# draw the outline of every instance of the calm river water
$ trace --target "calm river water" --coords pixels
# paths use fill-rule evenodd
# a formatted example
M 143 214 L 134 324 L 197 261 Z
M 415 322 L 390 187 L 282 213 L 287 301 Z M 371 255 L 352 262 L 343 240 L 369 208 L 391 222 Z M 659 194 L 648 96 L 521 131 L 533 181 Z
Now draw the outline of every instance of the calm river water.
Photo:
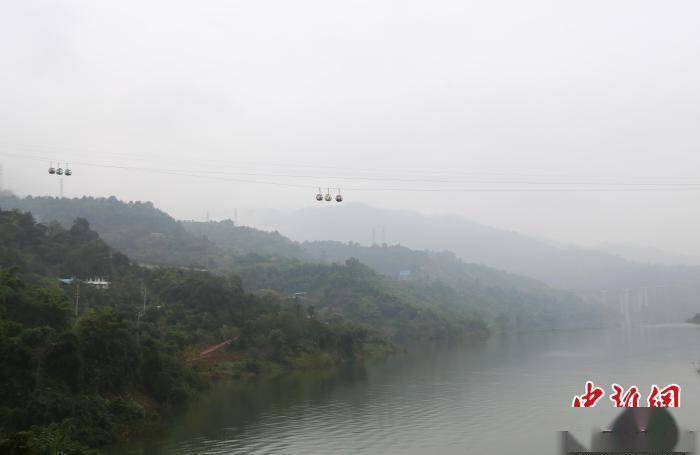
M 700 378 L 692 363 L 700 358 L 700 325 L 678 324 L 618 329 L 538 333 L 496 337 L 479 347 L 447 346 L 416 349 L 379 361 L 350 366 L 334 372 L 302 374 L 244 385 L 219 385 L 172 420 L 167 432 L 118 448 L 117 453 L 156 454 L 556 454 L 558 430 L 568 429 L 587 445 L 593 427 L 606 428 L 617 414 L 606 397 L 593 409 L 571 409 L 572 395 L 581 393 L 587 378 L 610 392 L 612 382 L 640 387 L 643 401 L 651 385 L 676 383 L 682 386 L 682 407 L 672 412 L 681 428 L 700 430 Z

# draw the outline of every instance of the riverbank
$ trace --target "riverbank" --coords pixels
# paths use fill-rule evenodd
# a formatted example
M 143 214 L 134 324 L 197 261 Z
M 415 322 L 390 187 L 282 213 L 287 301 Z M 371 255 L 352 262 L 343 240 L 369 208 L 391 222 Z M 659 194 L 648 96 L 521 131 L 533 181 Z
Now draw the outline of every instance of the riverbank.
M 351 359 L 324 351 L 288 356 L 282 359 L 272 359 L 257 351 L 255 356 L 242 352 L 220 352 L 215 356 L 205 357 L 195 362 L 187 362 L 191 371 L 201 379 L 201 389 L 192 392 L 182 404 L 175 408 L 162 408 L 144 395 L 134 394 L 124 398 L 125 402 L 130 403 L 141 414 L 141 419 L 120 427 L 118 432 L 119 438 L 113 443 L 98 449 L 107 453 L 113 453 L 114 448 L 126 445 L 134 439 L 151 437 L 163 432 L 172 418 L 192 406 L 197 406 L 200 399 L 208 394 L 211 390 L 224 384 L 230 387 L 236 384 L 241 387 L 247 387 L 261 381 L 267 381 L 282 377 L 303 374 L 327 374 L 332 375 L 334 370 L 369 360 L 379 360 L 406 350 L 385 340 L 370 343 L 366 343 Z
M 365 343 L 360 351 L 354 354 L 350 359 L 337 353 L 319 350 L 312 352 L 306 352 L 281 358 L 274 358 L 264 354 L 252 355 L 242 352 L 228 353 L 194 362 L 191 367 L 199 374 L 209 382 L 233 380 L 237 379 L 252 380 L 267 377 L 271 377 L 290 372 L 315 370 L 331 368 L 345 362 L 384 357 L 402 351 L 397 345 L 387 341 L 382 342 L 377 341 L 372 343 Z
M 580 441 L 589 441 L 592 429 L 608 426 L 620 412 L 605 402 L 584 413 L 570 409 L 571 398 L 590 379 L 607 391 L 612 383 L 634 384 L 646 390 L 650 384 L 677 383 L 683 387 L 683 406 L 672 411 L 680 428 L 695 429 L 700 417 L 700 383 L 691 361 L 697 360 L 700 332 L 696 325 L 674 325 L 635 327 L 622 332 L 616 328 L 596 330 L 533 332 L 494 336 L 483 344 L 429 343 L 408 346 L 408 352 L 369 362 L 354 362 L 331 369 L 298 372 L 252 381 L 217 382 L 181 413 L 171 419 L 162 431 L 120 447 L 115 455 L 152 455 L 220 453 L 260 455 L 270 453 L 308 454 L 345 453 L 372 455 L 379 453 L 437 453 L 449 455 L 468 453 L 510 453 L 520 451 L 548 454 L 556 453 L 557 430 L 571 430 Z

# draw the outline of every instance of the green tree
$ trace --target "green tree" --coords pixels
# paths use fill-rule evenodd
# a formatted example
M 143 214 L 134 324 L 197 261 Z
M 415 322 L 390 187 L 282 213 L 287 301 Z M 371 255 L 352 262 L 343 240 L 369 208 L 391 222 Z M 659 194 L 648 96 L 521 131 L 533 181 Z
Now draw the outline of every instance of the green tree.
M 110 309 L 101 312 L 89 311 L 84 314 L 78 322 L 75 329 L 84 363 L 84 380 L 101 392 L 119 392 L 133 382 L 136 374 L 139 358 L 135 337 L 128 329 L 123 316 Z

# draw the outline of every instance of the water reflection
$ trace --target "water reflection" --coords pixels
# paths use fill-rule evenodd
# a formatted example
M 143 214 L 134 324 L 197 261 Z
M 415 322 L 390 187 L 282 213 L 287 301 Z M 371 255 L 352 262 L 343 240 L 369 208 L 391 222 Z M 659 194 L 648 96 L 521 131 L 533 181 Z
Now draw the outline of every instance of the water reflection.
M 675 412 L 680 425 L 693 429 L 700 420 L 700 387 L 692 362 L 700 358 L 700 330 L 695 326 L 682 324 L 592 331 L 535 333 L 495 337 L 483 346 L 435 346 L 409 349 L 409 353 L 374 362 L 345 365 L 334 371 L 299 373 L 255 383 L 220 384 L 173 421 L 167 433 L 120 448 L 119 453 L 300 453 L 446 453 L 503 453 L 525 449 L 547 453 L 556 453 L 556 431 L 567 429 L 587 439 L 592 429 L 612 421 L 616 413 L 608 402 L 588 410 L 573 410 L 568 406 L 588 378 L 607 388 L 614 382 L 648 389 L 651 384 L 681 383 L 684 407 Z
M 277 421 L 292 418 L 296 406 L 302 405 L 317 408 L 323 407 L 330 394 L 342 394 L 343 388 L 350 388 L 356 383 L 367 379 L 367 369 L 363 362 L 346 363 L 334 369 L 308 372 L 297 372 L 258 381 L 237 381 L 218 383 L 177 415 L 169 418 L 170 426 L 165 433 L 141 439 L 114 449 L 114 453 L 144 454 L 152 454 L 180 452 L 185 453 L 201 453 L 197 447 L 207 445 L 212 441 L 240 437 L 250 432 L 249 425 L 264 418 Z

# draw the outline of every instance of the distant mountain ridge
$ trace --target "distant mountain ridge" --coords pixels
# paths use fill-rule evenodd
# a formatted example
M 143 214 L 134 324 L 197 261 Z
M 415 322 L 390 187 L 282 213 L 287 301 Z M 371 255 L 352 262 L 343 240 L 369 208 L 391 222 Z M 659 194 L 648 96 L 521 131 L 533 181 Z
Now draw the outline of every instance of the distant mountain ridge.
M 635 263 L 606 251 L 581 248 L 554 243 L 513 232 L 486 226 L 454 216 L 434 215 L 430 216 L 408 211 L 379 209 L 358 203 L 349 203 L 342 206 L 311 207 L 286 214 L 279 213 L 276 223 L 268 213 L 267 225 L 297 241 L 320 240 L 371 243 L 372 233 L 379 244 L 383 235 L 390 244 L 399 244 L 421 250 L 452 251 L 465 262 L 478 264 L 533 278 L 558 288 L 584 292 L 623 289 L 643 285 L 654 286 L 696 279 L 700 274 L 700 268 L 681 266 L 663 266 Z
M 344 254 L 323 257 L 323 250 L 317 242 L 329 241 L 371 244 L 373 231 L 377 246 L 385 240 L 392 245 L 403 245 L 414 250 L 451 251 L 465 263 L 478 264 L 542 282 L 557 288 L 586 293 L 655 286 L 665 286 L 697 281 L 700 276 L 700 267 L 632 262 L 610 252 L 564 245 L 486 226 L 454 216 L 428 216 L 409 211 L 380 209 L 357 203 L 308 208 L 287 214 L 268 212 L 266 225 L 275 232 L 261 231 L 253 228 L 237 226 L 230 220 L 208 224 L 192 221 L 178 221 L 149 202 L 123 202 L 113 198 L 92 198 L 58 199 L 47 197 L 22 197 L 4 194 L 0 198 L 0 206 L 31 211 L 39 220 L 56 220 L 67 226 L 77 217 L 86 217 L 95 230 L 113 247 L 144 263 L 186 266 L 206 266 L 206 261 L 217 261 L 210 253 L 218 247 L 239 255 L 250 254 L 296 258 L 302 260 L 341 260 L 363 252 L 365 262 L 370 263 L 371 250 L 350 251 L 346 245 Z M 371 265 L 389 276 L 398 272 L 396 268 L 386 269 L 376 263 Z M 339 253 L 341 248 L 336 246 L 334 252 Z
M 630 243 L 620 242 L 606 242 L 596 246 L 595 249 L 604 251 L 638 264 L 657 265 L 676 266 L 680 265 L 685 266 L 700 266 L 700 257 L 675 253 L 656 248 L 649 246 L 643 246 Z
M 232 221 L 212 222 L 178 221 L 146 202 L 122 202 L 114 198 L 99 198 L 61 199 L 46 197 L 20 198 L 12 196 L 0 198 L 0 208 L 17 208 L 34 213 L 43 222 L 56 221 L 67 224 L 77 217 L 85 217 L 107 243 L 142 263 L 226 271 L 231 271 L 240 276 L 247 289 L 272 289 L 285 293 L 307 291 L 328 308 L 332 308 L 332 301 L 324 297 L 337 291 L 310 279 L 309 273 L 321 276 L 336 276 L 332 264 L 343 264 L 353 257 L 381 274 L 395 279 L 367 291 L 378 299 L 376 304 L 403 294 L 399 301 L 427 302 L 446 311 L 480 311 L 501 327 L 526 327 L 530 328 L 565 327 L 594 324 L 600 313 L 583 307 L 575 296 L 555 290 L 536 280 L 473 264 L 466 264 L 450 252 L 414 251 L 402 246 L 371 247 L 335 242 L 294 242 L 276 232 L 264 232 L 252 228 L 235 226 Z M 410 272 L 406 283 L 401 283 L 397 275 L 404 270 Z

